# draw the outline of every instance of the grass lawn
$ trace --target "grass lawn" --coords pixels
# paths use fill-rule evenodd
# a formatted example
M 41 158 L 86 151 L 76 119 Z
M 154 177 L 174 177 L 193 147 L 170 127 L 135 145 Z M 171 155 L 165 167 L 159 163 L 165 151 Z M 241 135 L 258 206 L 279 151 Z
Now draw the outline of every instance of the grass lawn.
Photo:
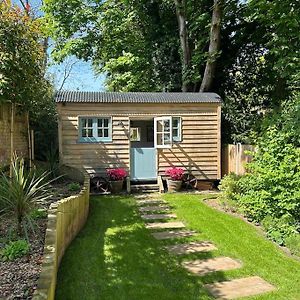
M 202 287 L 204 283 L 233 278 L 240 278 L 253 275 L 260 276 L 277 287 L 278 291 L 246 299 L 300 300 L 300 263 L 286 256 L 272 243 L 264 239 L 255 228 L 238 219 L 208 207 L 201 201 L 204 196 L 183 194 L 163 195 L 170 204 L 180 220 L 184 221 L 188 228 L 196 230 L 200 233 L 192 240 L 210 240 L 218 247 L 217 251 L 205 254 L 195 254 L 177 257 L 170 255 L 160 247 L 176 241 L 156 241 L 145 228 L 138 214 L 133 197 L 119 196 L 91 197 L 90 215 L 87 224 L 68 249 L 62 261 L 58 277 L 56 299 L 79 299 L 83 300 L 102 299 L 154 300 L 159 299 L 212 299 Z M 238 259 L 243 263 L 242 269 L 225 272 L 220 272 L 201 278 L 190 274 L 179 266 L 183 259 L 206 258 L 223 255 Z M 183 242 L 182 238 L 176 242 Z

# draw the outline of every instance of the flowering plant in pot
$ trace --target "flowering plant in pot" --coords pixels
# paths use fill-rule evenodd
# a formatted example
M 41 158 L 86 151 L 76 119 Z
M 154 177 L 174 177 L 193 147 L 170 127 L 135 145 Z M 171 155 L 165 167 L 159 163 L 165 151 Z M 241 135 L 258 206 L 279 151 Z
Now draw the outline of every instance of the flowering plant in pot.
M 107 169 L 106 171 L 110 182 L 111 190 L 112 193 L 117 193 L 121 192 L 123 185 L 124 178 L 127 176 L 127 173 L 125 169 L 121 168 L 117 168 L 113 169 Z
M 168 187 L 168 191 L 170 192 L 174 192 L 179 191 L 182 185 L 182 181 L 185 171 L 183 168 L 177 167 L 172 167 L 167 169 L 166 168 L 165 174 L 169 176 L 170 178 L 171 179 L 167 179 Z

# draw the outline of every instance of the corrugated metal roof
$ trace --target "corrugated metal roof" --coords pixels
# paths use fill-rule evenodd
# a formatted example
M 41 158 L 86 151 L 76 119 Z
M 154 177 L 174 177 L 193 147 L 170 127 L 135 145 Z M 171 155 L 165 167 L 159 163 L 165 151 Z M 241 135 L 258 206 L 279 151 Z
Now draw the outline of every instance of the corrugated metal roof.
M 56 103 L 217 103 L 221 102 L 220 96 L 215 93 L 178 93 L 156 92 L 129 92 L 125 93 L 121 92 L 94 92 L 72 91 L 61 91 L 56 93 L 55 98 Z

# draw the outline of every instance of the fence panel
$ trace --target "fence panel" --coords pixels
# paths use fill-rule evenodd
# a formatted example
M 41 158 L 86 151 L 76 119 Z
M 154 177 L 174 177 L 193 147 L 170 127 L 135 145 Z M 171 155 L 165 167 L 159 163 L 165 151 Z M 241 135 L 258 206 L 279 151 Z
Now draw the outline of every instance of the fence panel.
M 240 144 L 231 144 L 225 145 L 222 149 L 222 176 L 227 175 L 232 172 L 236 174 L 241 175 L 245 174 L 245 164 L 251 161 L 252 160 L 252 156 L 248 154 L 245 153 L 245 151 L 249 151 L 254 152 L 255 150 L 255 146 L 251 145 L 245 145 L 238 143 Z

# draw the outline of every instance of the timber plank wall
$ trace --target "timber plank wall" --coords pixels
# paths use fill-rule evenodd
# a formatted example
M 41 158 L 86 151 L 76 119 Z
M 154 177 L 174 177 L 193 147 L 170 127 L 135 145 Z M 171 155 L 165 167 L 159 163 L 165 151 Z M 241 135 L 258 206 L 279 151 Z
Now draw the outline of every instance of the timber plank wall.
M 11 104 L 0 104 L 0 167 L 9 163 L 10 157 L 10 150 L 11 144 L 10 140 L 11 136 Z M 27 124 L 25 114 L 20 114 L 16 113 L 14 125 L 14 150 L 18 156 L 28 157 L 28 150 L 27 129 L 28 131 Z
M 90 173 L 96 172 L 105 173 L 105 168 L 123 167 L 129 171 L 130 163 L 130 143 L 129 139 L 130 123 L 130 118 L 138 117 L 139 119 L 160 116 L 177 116 L 182 118 L 182 142 L 174 142 L 172 149 L 158 149 L 157 162 L 158 175 L 163 175 L 166 168 L 173 166 L 180 166 L 185 168 L 200 179 L 219 179 L 221 176 L 221 140 L 220 131 L 221 108 L 219 103 L 165 104 L 135 104 L 121 103 L 117 104 L 89 103 L 68 103 L 57 105 L 59 117 L 59 139 L 60 159 L 61 163 L 70 166 L 77 168 L 83 168 Z M 105 116 L 112 117 L 112 142 L 84 143 L 78 142 L 78 116 L 91 116 L 89 117 Z

